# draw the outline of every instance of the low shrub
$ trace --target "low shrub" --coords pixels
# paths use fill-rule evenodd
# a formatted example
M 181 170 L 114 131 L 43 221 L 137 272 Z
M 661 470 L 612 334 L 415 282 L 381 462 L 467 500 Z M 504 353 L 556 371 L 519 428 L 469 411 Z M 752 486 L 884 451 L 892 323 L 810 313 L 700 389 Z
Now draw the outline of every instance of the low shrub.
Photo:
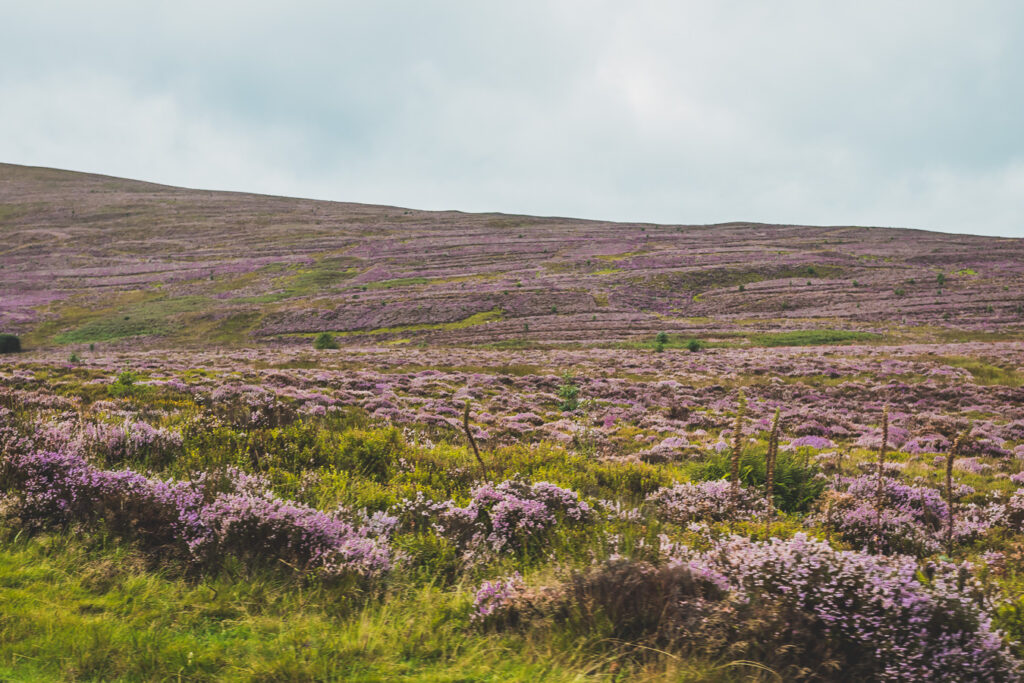
M 520 479 L 510 479 L 496 485 L 484 484 L 472 489 L 470 503 L 462 508 L 450 501 L 432 502 L 421 496 L 401 502 L 393 511 L 412 528 L 433 528 L 451 540 L 469 556 L 481 556 L 534 548 L 560 523 L 572 524 L 585 522 L 592 518 L 593 510 L 572 491 L 547 482 L 528 483 Z
M 799 534 L 790 539 L 756 542 L 735 535 L 703 552 L 665 542 L 668 563 L 659 567 L 644 562 L 617 560 L 573 576 L 569 581 L 553 587 L 529 588 L 517 577 L 483 584 L 476 597 L 476 622 L 499 628 L 525 623 L 558 623 L 637 646 L 640 652 L 656 649 L 744 659 L 763 663 L 785 680 L 858 680 L 905 681 L 963 680 L 1018 681 L 1023 670 L 983 607 L 981 586 L 970 577 L 967 566 L 932 562 L 921 571 L 914 559 L 904 556 L 889 557 L 832 549 L 827 543 Z
M 21 351 L 21 345 L 20 338 L 14 334 L 0 334 L 0 353 L 13 353 Z
M 252 564 L 289 567 L 333 577 L 352 575 L 370 576 L 390 568 L 390 548 L 385 537 L 393 525 L 387 518 L 357 527 L 335 515 L 274 497 L 262 479 L 231 470 L 220 477 L 203 476 L 192 482 L 152 479 L 130 470 L 108 471 L 95 468 L 81 457 L 49 452 L 9 455 L 0 466 L 0 490 L 7 491 L 7 514 L 15 516 L 28 530 L 79 525 L 100 527 L 167 557 L 168 553 L 198 568 L 220 564 L 229 555 Z
M 575 385 L 571 374 L 567 371 L 562 376 L 563 382 L 558 389 L 558 396 L 560 400 L 559 409 L 564 412 L 570 412 L 576 410 L 579 406 L 579 387 Z
M 743 486 L 734 488 L 731 482 L 724 480 L 713 480 L 696 483 L 682 483 L 659 491 L 647 497 L 647 502 L 652 505 L 661 517 L 674 523 L 683 525 L 696 521 L 716 522 L 721 521 L 739 521 L 767 514 L 767 506 L 763 494 L 753 489 Z
M 842 540 L 859 548 L 869 548 L 881 553 L 900 553 L 923 556 L 940 551 L 943 547 L 949 516 L 947 503 L 939 490 L 929 487 L 908 485 L 888 477 L 882 479 L 881 500 L 878 495 L 878 478 L 872 475 L 865 475 L 845 481 L 846 492 L 832 492 L 822 503 L 815 519 L 839 534 Z M 985 533 L 999 514 L 997 510 L 965 506 L 957 513 L 954 523 L 954 541 L 964 541 Z
M 331 334 L 327 332 L 321 332 L 314 338 L 313 345 L 315 349 L 319 350 L 338 349 L 339 347 L 337 342 Z

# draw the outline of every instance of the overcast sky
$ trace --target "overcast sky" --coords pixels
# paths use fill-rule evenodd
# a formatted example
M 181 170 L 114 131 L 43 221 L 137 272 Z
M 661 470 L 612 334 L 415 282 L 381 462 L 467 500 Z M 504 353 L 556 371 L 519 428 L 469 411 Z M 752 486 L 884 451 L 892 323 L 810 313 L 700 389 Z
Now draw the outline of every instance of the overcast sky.
M 104 173 L 192 187 L 237 190 L 415 207 L 680 223 L 744 220 L 788 223 L 881 225 L 1024 237 L 1024 2 L 787 1 L 627 2 L 569 1 L 361 2 L 73 1 L 5 1 L 0 22 L 0 161 Z

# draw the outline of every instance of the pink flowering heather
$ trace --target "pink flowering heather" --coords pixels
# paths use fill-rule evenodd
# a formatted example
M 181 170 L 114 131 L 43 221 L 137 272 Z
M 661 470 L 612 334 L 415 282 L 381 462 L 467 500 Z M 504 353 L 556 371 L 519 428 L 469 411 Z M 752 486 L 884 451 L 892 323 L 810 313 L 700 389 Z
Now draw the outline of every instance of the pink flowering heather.
M 750 601 L 772 599 L 815 619 L 822 637 L 842 654 L 844 678 L 892 681 L 976 680 L 981 681 L 1019 680 L 1022 664 L 1011 655 L 980 602 L 981 588 L 970 576 L 968 566 L 945 563 L 929 564 L 922 574 L 916 561 L 906 556 L 885 557 L 856 551 L 838 551 L 823 542 L 798 533 L 793 539 L 758 542 L 735 536 L 704 553 L 688 551 L 671 560 L 724 578 L 735 592 Z
M 1018 488 L 1010 497 L 1008 501 L 999 510 L 999 517 L 1000 521 L 1012 530 L 1020 532 L 1024 531 L 1024 488 Z
M 309 507 L 269 497 L 240 494 L 222 494 L 202 509 L 200 518 L 209 531 L 210 548 L 204 549 L 207 553 L 221 553 L 234 555 L 255 563 L 276 560 L 302 570 L 316 570 L 331 575 L 347 573 L 373 574 L 390 568 L 391 558 L 389 549 L 377 539 L 365 536 L 350 524 L 334 516 Z
M 767 508 L 762 494 L 748 487 L 733 488 L 731 482 L 724 480 L 713 480 L 696 483 L 681 483 L 669 488 L 662 489 L 648 496 L 647 502 L 653 506 L 663 518 L 678 524 L 686 524 L 693 521 L 720 521 L 748 519 L 766 514 Z
M 195 482 L 175 482 L 149 478 L 130 470 L 108 471 L 95 468 L 79 456 L 45 452 L 11 455 L 4 460 L 0 475 L 0 489 L 7 491 L 15 504 L 13 512 L 28 529 L 76 524 L 101 525 L 146 547 L 177 552 L 180 558 L 196 564 L 214 563 L 227 553 L 257 563 L 284 563 L 297 569 L 318 571 L 332 576 L 352 572 L 366 576 L 390 568 L 391 556 L 386 540 L 372 536 L 371 528 L 357 528 L 336 516 L 276 498 L 262 490 L 262 481 L 254 477 L 240 478 L 239 489 L 216 493 L 203 476 Z
M 514 572 L 511 576 L 495 581 L 485 581 L 477 591 L 474 600 L 474 610 L 471 616 L 472 621 L 481 621 L 509 607 L 524 588 L 522 577 L 518 572 Z
M 925 486 L 908 485 L 888 477 L 883 479 L 881 490 L 883 498 L 880 511 L 877 505 L 878 477 L 867 475 L 847 480 L 845 494 L 827 496 L 820 515 L 816 519 L 840 534 L 843 540 L 859 548 L 871 548 L 882 553 L 907 553 L 917 555 L 926 555 L 941 551 L 945 526 L 948 522 L 948 506 L 939 490 Z M 962 541 L 984 534 L 991 527 L 994 520 L 992 516 L 974 508 L 967 508 L 958 514 L 954 529 L 955 538 Z
M 593 517 L 593 511 L 587 503 L 579 500 L 578 494 L 547 482 L 538 482 L 532 485 L 518 479 L 511 479 L 496 485 L 484 484 L 473 489 L 470 502 L 465 508 L 446 503 L 437 518 L 436 523 L 443 532 L 464 547 L 471 549 L 486 549 L 493 552 L 505 552 L 519 549 L 529 542 L 538 540 L 560 522 L 571 524 L 585 522 Z M 438 510 L 422 501 L 420 505 L 430 513 Z
M 792 538 L 757 542 L 737 536 L 715 542 L 704 551 L 662 540 L 663 566 L 619 558 L 572 575 L 564 584 L 526 588 L 518 575 L 484 583 L 477 593 L 471 620 L 501 626 L 516 625 L 526 619 L 574 623 L 577 628 L 599 629 L 617 639 L 706 654 L 754 657 L 779 672 L 783 679 L 806 677 L 807 668 L 830 671 L 840 680 L 929 682 L 938 680 L 1017 681 L 1024 672 L 983 605 L 981 586 L 970 575 L 970 566 L 941 562 L 921 566 L 912 558 L 835 550 L 827 543 L 799 533 Z
M 792 449 L 807 447 L 818 450 L 833 448 L 835 445 L 831 440 L 823 436 L 811 435 L 806 435 L 793 440 L 787 446 Z

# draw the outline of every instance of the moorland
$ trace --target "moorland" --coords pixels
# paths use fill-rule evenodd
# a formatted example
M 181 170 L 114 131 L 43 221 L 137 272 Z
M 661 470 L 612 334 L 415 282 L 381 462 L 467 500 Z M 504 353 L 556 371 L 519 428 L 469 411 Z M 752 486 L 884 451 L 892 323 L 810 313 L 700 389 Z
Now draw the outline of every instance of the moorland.
M 17 338 L 21 351 L 0 354 L 0 680 L 1021 680 L 1024 650 L 1024 240 L 875 227 L 729 224 L 674 226 L 412 209 L 185 189 L 66 171 L 0 164 L 0 332 Z

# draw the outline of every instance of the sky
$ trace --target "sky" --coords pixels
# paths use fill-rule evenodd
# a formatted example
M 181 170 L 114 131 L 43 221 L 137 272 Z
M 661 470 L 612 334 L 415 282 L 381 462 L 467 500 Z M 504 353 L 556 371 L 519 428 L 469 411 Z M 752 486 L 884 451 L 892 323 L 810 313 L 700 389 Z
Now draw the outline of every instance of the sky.
M 800 224 L 900 226 L 953 232 L 1024 237 L 1024 2 L 973 0 L 823 2 L 801 0 L 674 2 L 575 0 L 493 2 L 408 0 L 250 2 L 174 0 L 4 1 L 0 29 L 0 161 L 101 173 L 197 188 L 231 190 L 413 207 L 684 224 L 748 221 Z

